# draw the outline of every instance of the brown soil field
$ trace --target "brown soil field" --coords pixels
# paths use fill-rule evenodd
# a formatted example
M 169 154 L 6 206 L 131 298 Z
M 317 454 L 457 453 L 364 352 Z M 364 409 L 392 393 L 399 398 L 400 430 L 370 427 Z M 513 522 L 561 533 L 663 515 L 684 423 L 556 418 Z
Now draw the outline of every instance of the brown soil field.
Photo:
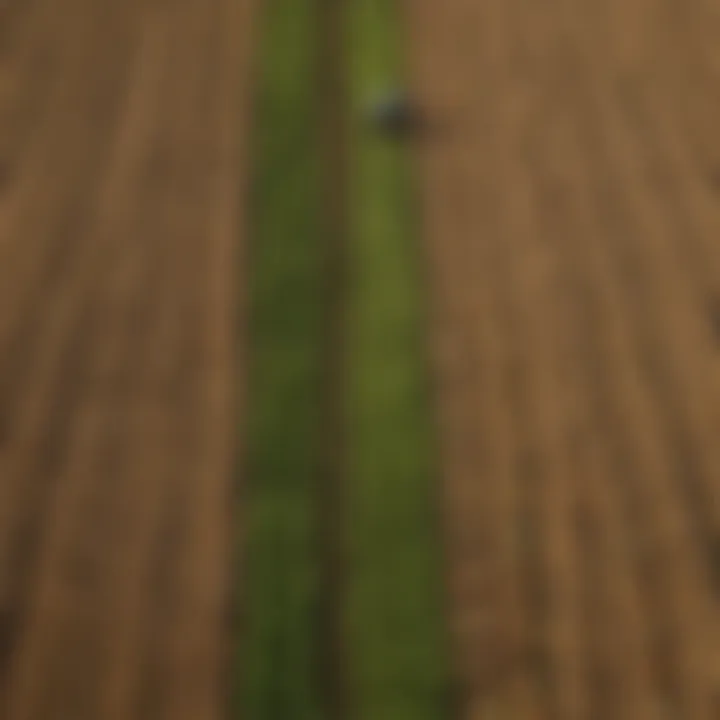
M 447 569 L 459 717 L 473 719 L 701 720 L 720 717 L 720 646 L 718 637 L 720 558 L 720 13 L 711 2 L 664 0 L 408 0 L 404 3 L 413 89 L 443 130 L 422 140 L 419 158 L 432 302 L 434 360 L 441 414 Z
M 231 491 L 240 389 L 235 381 L 243 361 L 234 343 L 243 303 L 237 269 L 242 267 L 242 214 L 253 0 L 3 0 L 0 4 L 0 720 L 210 719 L 221 717 L 226 699 Z

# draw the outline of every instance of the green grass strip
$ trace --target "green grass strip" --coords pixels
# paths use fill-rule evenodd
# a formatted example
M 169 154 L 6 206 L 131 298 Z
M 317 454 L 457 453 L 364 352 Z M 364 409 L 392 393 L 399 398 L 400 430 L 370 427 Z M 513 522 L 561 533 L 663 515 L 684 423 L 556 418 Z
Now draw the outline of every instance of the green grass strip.
M 250 200 L 252 223 L 250 242 L 250 367 L 245 505 L 242 591 L 244 608 L 238 664 L 239 686 L 234 706 L 237 716 L 254 720 L 314 720 L 321 716 L 318 694 L 316 645 L 317 574 L 314 531 L 318 452 L 321 331 L 320 281 L 321 264 L 319 175 L 315 110 L 316 21 L 313 0 L 269 0 L 265 3 L 264 29 L 259 47 L 259 72 L 254 131 L 254 179 Z
M 350 440 L 351 446 L 349 532 L 350 541 L 349 640 L 358 719 L 365 720 L 436 720 L 447 716 L 445 636 L 435 489 L 435 462 L 424 332 L 424 303 L 421 277 L 422 260 L 414 221 L 410 160 L 407 149 L 380 139 L 362 126 L 363 105 L 374 91 L 396 81 L 401 70 L 399 54 L 400 41 L 394 4 L 385 0 L 349 0 L 352 88 L 356 126 L 353 133 L 351 193 L 352 242 L 351 270 L 354 280 L 350 301 Z

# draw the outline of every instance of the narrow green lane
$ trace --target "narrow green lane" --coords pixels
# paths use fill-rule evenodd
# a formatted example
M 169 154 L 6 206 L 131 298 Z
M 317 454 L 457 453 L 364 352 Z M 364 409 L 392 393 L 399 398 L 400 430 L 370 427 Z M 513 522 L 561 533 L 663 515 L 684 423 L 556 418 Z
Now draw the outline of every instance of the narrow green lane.
M 253 221 L 250 230 L 250 361 L 246 478 L 243 577 L 240 582 L 245 602 L 237 669 L 241 677 L 236 707 L 238 716 L 252 720 L 308 720 L 320 717 L 315 647 L 318 576 L 314 555 L 315 487 L 320 443 L 317 399 L 320 385 L 321 311 L 319 289 L 321 266 L 319 174 L 314 111 L 316 25 L 312 0 L 273 0 L 266 2 L 258 62 L 258 88 L 254 124 L 254 182 L 249 200 Z
M 337 62 L 345 63 L 352 99 L 348 212 L 349 282 L 344 361 L 347 454 L 343 473 L 341 541 L 348 549 L 342 589 L 346 660 L 352 720 L 438 720 L 447 717 L 445 635 L 435 494 L 435 451 L 426 359 L 421 253 L 415 218 L 409 151 L 373 135 L 363 122 L 363 106 L 369 95 L 401 74 L 398 21 L 388 0 L 346 0 L 347 54 Z M 319 125 L 318 98 L 324 82 L 317 61 L 320 5 L 311 0 L 267 0 L 259 55 L 250 238 L 250 358 L 247 454 L 242 471 L 244 476 L 241 576 L 238 581 L 243 610 L 238 629 L 237 689 L 233 713 L 244 720 L 346 720 L 326 717 L 327 692 L 321 670 L 322 621 L 318 613 L 326 553 L 318 543 L 321 520 L 318 491 L 322 457 L 323 399 L 328 313 L 322 302 L 331 266 L 327 256 L 323 167 L 330 167 Z
M 363 123 L 363 109 L 377 91 L 402 82 L 401 41 L 394 3 L 384 0 L 350 0 L 351 73 L 356 123 L 353 141 L 353 171 L 351 179 L 351 266 L 355 281 L 351 296 L 350 399 L 350 441 L 352 449 L 349 486 L 351 563 L 349 597 L 350 643 L 361 720 L 434 720 L 447 717 L 445 702 L 446 674 L 438 519 L 435 504 L 436 465 L 425 341 L 424 289 L 421 285 L 422 258 L 413 193 L 410 150 L 375 135 Z

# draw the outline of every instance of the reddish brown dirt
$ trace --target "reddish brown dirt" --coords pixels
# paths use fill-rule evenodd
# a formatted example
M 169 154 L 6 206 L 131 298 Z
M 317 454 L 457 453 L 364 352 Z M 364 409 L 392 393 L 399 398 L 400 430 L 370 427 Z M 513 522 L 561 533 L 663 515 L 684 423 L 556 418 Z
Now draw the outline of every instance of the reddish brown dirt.
M 0 720 L 212 719 L 222 716 L 226 686 L 231 477 L 235 444 L 238 358 L 234 342 L 240 300 L 236 269 L 242 265 L 239 253 L 252 0 L 6 0 L 0 3 Z
M 433 292 L 434 333 L 443 436 L 449 593 L 461 718 L 644 720 L 720 718 L 720 649 L 717 632 L 720 576 L 720 17 L 710 2 L 662 0 L 445 0 L 406 0 L 412 75 L 417 93 L 447 129 L 421 145 L 423 198 Z

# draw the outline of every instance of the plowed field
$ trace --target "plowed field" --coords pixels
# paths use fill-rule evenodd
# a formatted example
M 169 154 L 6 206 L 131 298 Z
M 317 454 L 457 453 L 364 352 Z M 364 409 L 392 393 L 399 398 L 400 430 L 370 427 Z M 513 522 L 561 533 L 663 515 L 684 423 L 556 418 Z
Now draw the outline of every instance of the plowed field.
M 231 476 L 234 450 L 237 358 L 233 340 L 237 329 L 240 204 L 243 189 L 251 0 L 66 0 L 0 1 L 0 719 L 9 720 L 209 719 L 219 717 L 225 701 Z
M 437 129 L 421 146 L 422 195 L 433 297 L 433 341 L 440 399 L 450 608 L 461 718 L 639 719 L 720 717 L 718 674 L 720 659 L 717 630 L 720 581 L 720 238 L 720 16 L 712 2 L 664 0 L 485 0 L 406 1 L 414 89 L 436 118 Z
M 709 720 L 720 716 L 720 134 L 720 14 L 708 0 L 405 0 L 413 88 L 438 122 L 418 147 L 441 435 L 447 573 L 459 716 L 473 720 Z M 233 340 L 242 319 L 242 241 L 252 0 L 0 0 L 0 720 L 210 720 L 223 716 L 227 687 L 231 487 L 242 363 Z

